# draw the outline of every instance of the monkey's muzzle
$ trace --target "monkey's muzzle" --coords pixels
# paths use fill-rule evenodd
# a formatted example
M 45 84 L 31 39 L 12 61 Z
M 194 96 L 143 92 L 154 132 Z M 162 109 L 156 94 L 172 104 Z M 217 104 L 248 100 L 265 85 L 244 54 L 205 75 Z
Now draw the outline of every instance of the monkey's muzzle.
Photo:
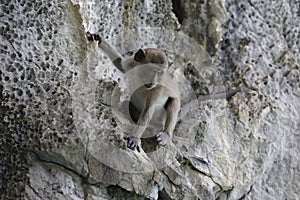
M 153 88 L 155 84 L 153 83 L 148 83 L 143 85 L 148 89 L 149 89 Z

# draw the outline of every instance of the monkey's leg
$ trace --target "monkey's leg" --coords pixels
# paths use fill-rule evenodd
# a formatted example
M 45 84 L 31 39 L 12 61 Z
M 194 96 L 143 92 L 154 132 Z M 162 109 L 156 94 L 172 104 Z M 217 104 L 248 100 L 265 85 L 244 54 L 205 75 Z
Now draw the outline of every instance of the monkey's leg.
M 178 113 L 180 109 L 180 100 L 176 98 L 172 98 L 170 97 L 167 102 L 165 106 L 165 108 L 167 113 L 167 117 L 166 119 L 164 132 L 161 133 L 156 135 L 157 142 L 161 145 L 164 145 L 172 141 L 173 135 L 173 133 L 177 120 Z

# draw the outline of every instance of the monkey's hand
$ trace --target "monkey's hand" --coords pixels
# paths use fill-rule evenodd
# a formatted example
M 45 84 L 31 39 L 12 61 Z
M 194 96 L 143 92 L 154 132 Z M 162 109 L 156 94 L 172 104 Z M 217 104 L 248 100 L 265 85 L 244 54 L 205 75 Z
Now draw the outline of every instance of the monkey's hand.
M 127 141 L 127 147 L 132 150 L 138 150 L 136 151 L 140 152 L 141 146 L 140 148 L 141 144 L 141 140 L 138 138 L 131 136 L 127 136 L 123 138 Z
M 157 141 L 159 145 L 165 145 L 169 143 L 171 143 L 171 139 L 169 135 L 170 134 L 168 134 L 164 132 L 161 132 L 154 137 L 156 137 L 156 141 Z
M 89 31 L 88 33 L 87 31 L 86 36 L 89 42 L 90 41 L 98 41 L 96 42 L 101 43 L 101 39 L 102 40 L 100 36 L 101 35 L 95 34 L 91 34 Z

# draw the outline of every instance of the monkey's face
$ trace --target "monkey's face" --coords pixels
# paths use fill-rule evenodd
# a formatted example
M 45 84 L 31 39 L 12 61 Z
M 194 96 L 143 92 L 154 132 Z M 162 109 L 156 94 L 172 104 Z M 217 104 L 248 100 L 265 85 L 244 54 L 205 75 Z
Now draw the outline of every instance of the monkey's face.
M 157 85 L 162 83 L 167 72 L 167 69 L 163 66 L 156 64 L 150 63 L 146 63 L 148 64 L 141 64 L 136 66 L 131 70 L 126 73 L 127 78 L 131 81 L 129 83 L 133 88 L 137 88 L 143 86 L 144 86 L 146 90 L 149 90 L 157 86 Z
M 166 56 L 162 51 L 155 49 L 148 48 L 146 49 L 141 49 L 136 52 L 133 57 L 134 62 L 132 62 L 132 66 L 134 66 L 135 82 L 140 83 L 140 85 L 144 85 L 147 90 L 149 90 L 156 87 L 163 79 L 168 67 L 168 64 Z
M 166 68 L 163 67 L 158 65 L 152 64 L 147 64 L 147 66 L 145 67 L 150 68 L 147 71 L 146 75 L 145 73 L 145 80 L 147 80 L 147 84 L 146 82 L 144 85 L 148 91 L 149 90 L 155 87 L 160 83 L 164 76 L 166 72 Z

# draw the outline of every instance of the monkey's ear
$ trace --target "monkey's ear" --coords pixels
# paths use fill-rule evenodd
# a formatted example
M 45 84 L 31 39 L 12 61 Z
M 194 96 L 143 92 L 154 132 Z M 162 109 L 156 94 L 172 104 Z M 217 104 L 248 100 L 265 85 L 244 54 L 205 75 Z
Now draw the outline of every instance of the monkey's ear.
M 139 49 L 135 54 L 134 56 L 134 60 L 139 62 L 143 61 L 146 57 L 146 51 L 144 49 Z

